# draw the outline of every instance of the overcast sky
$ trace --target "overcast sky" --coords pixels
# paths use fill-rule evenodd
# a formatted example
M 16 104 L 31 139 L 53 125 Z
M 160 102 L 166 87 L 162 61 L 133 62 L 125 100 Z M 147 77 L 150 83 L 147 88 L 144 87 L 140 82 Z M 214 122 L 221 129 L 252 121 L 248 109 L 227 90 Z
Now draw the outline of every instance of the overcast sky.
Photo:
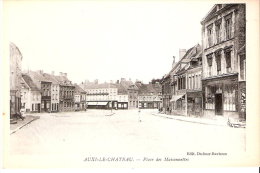
M 5 24 L 9 33 L 9 40 L 18 46 L 23 56 L 23 69 L 39 70 L 41 69 L 47 72 L 55 71 L 56 75 L 60 72 L 66 72 L 71 80 L 78 83 L 86 79 L 91 80 L 98 79 L 102 81 L 116 80 L 122 78 L 130 78 L 134 81 L 137 79 L 147 82 L 154 78 L 161 78 L 164 74 L 168 73 L 171 68 L 173 56 L 179 57 L 179 48 L 187 49 L 201 42 L 201 26 L 200 22 L 214 4 L 209 1 L 198 2 L 192 1 L 186 3 L 173 1 L 138 1 L 140 2 L 128 1 L 123 2 L 115 1 L 103 2 L 83 1 L 42 1 L 35 2 L 30 0 L 21 2 L 12 0 L 5 4 L 4 8 L 6 17 Z

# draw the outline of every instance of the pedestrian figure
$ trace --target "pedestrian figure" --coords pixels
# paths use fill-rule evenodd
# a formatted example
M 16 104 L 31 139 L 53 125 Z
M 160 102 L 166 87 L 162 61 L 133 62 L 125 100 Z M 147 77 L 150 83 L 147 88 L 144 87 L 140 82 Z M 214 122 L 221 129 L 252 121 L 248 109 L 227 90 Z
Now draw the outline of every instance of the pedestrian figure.
M 138 113 L 138 121 L 141 122 L 141 110 L 139 108 Z

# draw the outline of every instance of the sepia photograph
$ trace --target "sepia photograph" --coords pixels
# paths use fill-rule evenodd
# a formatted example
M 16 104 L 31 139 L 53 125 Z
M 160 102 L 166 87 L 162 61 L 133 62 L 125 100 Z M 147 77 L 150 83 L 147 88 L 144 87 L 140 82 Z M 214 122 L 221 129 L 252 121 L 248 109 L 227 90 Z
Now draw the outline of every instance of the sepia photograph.
M 2 123 L 3 127 L 3 168 L 10 168 L 166 168 L 189 167 L 231 167 L 260 166 L 259 131 L 259 66 L 259 1 L 209 1 L 204 0 L 186 1 L 171 0 L 167 1 L 123 1 L 57 0 L 51 1 L 33 0 L 3 0 L 3 64 L 2 69 L 4 82 Z

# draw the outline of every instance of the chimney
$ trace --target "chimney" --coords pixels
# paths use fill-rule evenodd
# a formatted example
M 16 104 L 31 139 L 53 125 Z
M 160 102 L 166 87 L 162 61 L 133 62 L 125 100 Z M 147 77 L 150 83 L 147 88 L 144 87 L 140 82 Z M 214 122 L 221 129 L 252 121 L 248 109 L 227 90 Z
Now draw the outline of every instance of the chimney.
M 63 73 L 64 76 L 67 77 L 67 73 Z
M 173 56 L 172 69 L 175 65 L 175 56 Z
M 179 49 L 179 59 L 183 58 L 183 57 L 186 53 L 186 49 Z
M 118 79 L 116 83 L 119 84 L 119 80 Z
M 125 78 L 121 78 L 121 81 L 125 81 Z

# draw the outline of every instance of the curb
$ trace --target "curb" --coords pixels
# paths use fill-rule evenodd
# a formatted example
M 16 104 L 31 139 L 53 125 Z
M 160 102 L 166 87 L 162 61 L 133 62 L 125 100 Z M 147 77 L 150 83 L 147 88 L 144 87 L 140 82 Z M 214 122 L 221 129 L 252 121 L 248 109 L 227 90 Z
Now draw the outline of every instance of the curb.
M 115 114 L 116 113 L 113 113 L 109 114 L 104 116 L 111 116 Z
M 187 122 L 200 124 L 207 125 L 213 125 L 225 127 L 228 127 L 228 125 L 220 124 L 209 123 L 201 122 L 197 122 L 189 120 L 185 120 L 172 117 L 171 117 L 160 115 L 153 113 L 152 114 L 152 115 L 161 117 L 169 119 L 174 119 L 175 120 Z
M 10 134 L 13 134 L 14 133 L 25 126 L 36 120 L 40 118 L 41 117 L 36 117 L 26 123 L 22 125 L 21 126 L 16 128 L 17 129 L 11 130 Z

